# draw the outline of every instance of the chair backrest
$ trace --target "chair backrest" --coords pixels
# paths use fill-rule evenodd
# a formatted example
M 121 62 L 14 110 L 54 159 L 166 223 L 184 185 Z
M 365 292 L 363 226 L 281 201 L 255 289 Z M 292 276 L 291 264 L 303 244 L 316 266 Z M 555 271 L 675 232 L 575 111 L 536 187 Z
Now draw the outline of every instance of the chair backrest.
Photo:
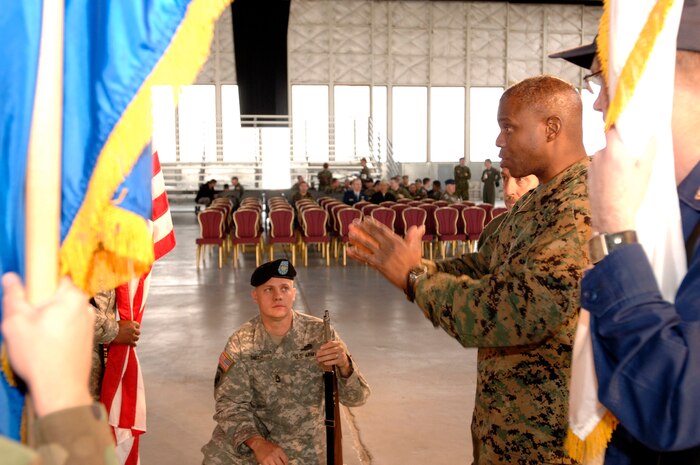
M 374 209 L 381 208 L 379 205 L 368 203 L 361 208 L 361 210 L 364 216 L 371 216 L 371 213 Z
M 502 214 L 507 213 L 508 209 L 505 207 L 494 207 L 491 211 L 491 215 L 492 219 Z
M 436 232 L 438 236 L 449 235 L 454 235 L 459 233 L 458 228 L 458 224 L 459 210 L 449 207 L 438 207 L 434 213 L 436 225 Z
M 224 229 L 224 215 L 223 211 L 215 209 L 208 209 L 198 213 L 198 220 L 200 227 L 200 238 L 212 239 L 213 238 L 222 238 Z
M 259 224 L 260 216 L 259 212 L 254 209 L 240 209 L 240 208 L 233 213 L 233 220 L 235 225 L 234 234 L 234 238 L 254 238 L 259 236 L 260 231 Z
M 478 238 L 483 230 L 485 223 L 486 212 L 484 209 L 477 207 L 468 207 L 462 211 L 462 213 L 465 225 L 465 232 L 469 240 L 474 240 Z
M 410 198 L 399 198 L 401 199 L 397 199 L 397 203 L 402 203 L 409 204 L 407 203 L 412 202 L 412 199 Z
M 396 216 L 396 212 L 392 209 L 380 206 L 380 207 L 372 210 L 371 213 L 372 218 L 373 218 L 386 226 L 391 230 L 394 231 L 394 225 Z
M 484 225 L 488 224 L 492 218 L 492 213 L 493 205 L 489 203 L 482 203 L 475 206 L 482 209 L 486 212 Z
M 425 224 L 427 214 L 425 210 L 421 208 L 417 207 L 410 207 L 402 210 L 402 215 L 406 231 L 413 226 L 419 226 Z
M 271 211 L 269 215 L 271 227 L 270 230 L 270 236 L 274 238 L 279 238 L 284 237 L 286 238 L 294 236 L 294 230 L 293 226 L 294 216 L 292 209 L 277 209 Z
M 353 205 L 354 208 L 361 210 L 364 206 L 372 204 L 370 202 L 365 200 L 360 200 L 362 201 L 357 202 L 354 204 Z
M 334 204 L 327 209 L 329 213 L 329 220 L 331 223 L 332 230 L 337 232 L 339 229 L 339 225 L 337 220 L 338 218 L 338 214 L 341 210 L 353 208 L 341 202 L 342 203 Z M 358 209 L 358 213 L 360 213 Z
M 417 207 L 421 205 L 423 203 L 419 200 L 413 200 L 408 202 L 408 205 L 412 207 Z
M 320 208 L 307 208 L 301 212 L 301 222 L 304 236 L 309 237 L 327 236 L 327 225 L 328 215 L 326 211 Z
M 349 229 L 349 225 L 356 219 L 362 218 L 362 214 L 359 210 L 352 208 L 345 208 L 337 211 L 338 227 L 338 234 L 345 239 L 348 235 Z
M 457 225 L 457 229 L 459 233 L 464 233 L 465 229 L 464 219 L 462 213 L 463 210 L 470 206 L 465 203 L 455 203 L 448 206 L 455 209 L 459 212 L 458 216 Z
M 422 203 L 419 208 L 425 209 L 426 213 L 426 218 L 425 222 L 426 230 L 426 234 L 436 234 L 436 229 L 434 212 L 438 207 L 431 203 Z
M 393 201 L 387 200 L 389 201 L 384 201 L 379 203 L 380 206 L 389 208 L 397 202 Z
M 405 233 L 405 224 L 403 218 L 402 212 L 410 206 L 406 203 L 398 203 L 390 207 L 396 212 L 396 217 L 394 225 L 394 229 L 397 234 L 402 235 Z
M 444 200 L 439 200 L 432 203 L 438 207 L 445 207 L 449 205 L 449 202 L 448 202 Z

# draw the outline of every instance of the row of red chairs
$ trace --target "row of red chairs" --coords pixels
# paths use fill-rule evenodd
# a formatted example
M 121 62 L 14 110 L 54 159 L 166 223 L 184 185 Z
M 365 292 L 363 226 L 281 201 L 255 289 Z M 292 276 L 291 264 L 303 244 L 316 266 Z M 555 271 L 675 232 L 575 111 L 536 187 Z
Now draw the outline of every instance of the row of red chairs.
M 200 227 L 200 237 L 196 239 L 197 251 L 196 265 L 198 269 L 202 250 L 215 245 L 219 247 L 219 269 L 223 266 L 224 257 L 231 249 L 233 253 L 233 266 L 237 266 L 238 256 L 242 247 L 245 252 L 245 245 L 255 245 L 256 266 L 259 266 L 262 256 L 262 223 L 261 219 L 262 207 L 258 199 L 250 197 L 243 199 L 238 209 L 233 210 L 233 202 L 228 199 L 217 199 L 206 209 L 198 214 L 198 220 Z

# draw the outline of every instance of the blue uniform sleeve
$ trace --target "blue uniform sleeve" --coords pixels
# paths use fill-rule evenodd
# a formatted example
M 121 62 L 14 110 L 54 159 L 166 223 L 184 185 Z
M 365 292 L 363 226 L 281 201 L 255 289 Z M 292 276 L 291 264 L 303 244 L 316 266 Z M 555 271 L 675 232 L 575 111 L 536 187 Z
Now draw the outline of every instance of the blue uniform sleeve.
M 698 253 L 677 293 L 675 304 L 665 301 L 661 295 L 651 267 L 641 245 L 633 244 L 617 249 L 587 272 L 582 282 L 582 307 L 590 311 L 593 346 L 600 400 L 632 435 L 648 447 L 659 450 L 680 450 L 700 445 L 700 334 L 700 258 Z

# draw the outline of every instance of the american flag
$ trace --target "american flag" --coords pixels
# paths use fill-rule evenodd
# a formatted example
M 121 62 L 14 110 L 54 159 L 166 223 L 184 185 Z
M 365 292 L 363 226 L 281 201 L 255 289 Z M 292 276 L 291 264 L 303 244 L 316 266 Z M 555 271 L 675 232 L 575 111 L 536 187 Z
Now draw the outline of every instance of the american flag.
M 120 463 L 124 465 L 140 465 L 139 452 L 139 436 L 146 432 L 146 413 L 145 392 L 142 374 L 135 348 L 127 345 L 118 344 L 110 347 L 102 385 L 101 398 L 108 412 L 109 422 L 115 436 L 117 453 Z M 162 173 L 157 152 L 153 156 L 152 198 L 153 202 L 152 219 L 151 224 L 153 235 L 155 257 L 156 261 L 175 247 L 175 236 Z M 141 323 L 150 284 L 151 270 L 148 273 L 116 288 L 117 309 L 120 319 L 132 320 Z

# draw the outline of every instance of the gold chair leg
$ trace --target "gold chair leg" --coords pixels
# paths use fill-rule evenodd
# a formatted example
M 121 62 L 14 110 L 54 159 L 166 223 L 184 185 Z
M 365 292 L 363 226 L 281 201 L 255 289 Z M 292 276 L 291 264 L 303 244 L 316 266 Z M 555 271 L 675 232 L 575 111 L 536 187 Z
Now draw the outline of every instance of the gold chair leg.
M 304 267 L 306 267 L 308 263 L 308 246 L 305 242 L 302 246 L 303 248 L 303 263 Z
M 443 259 L 445 259 L 446 258 L 445 253 L 445 241 L 439 240 L 441 241 L 438 241 L 440 252 Z
M 199 268 L 201 251 L 201 245 L 197 244 L 196 257 L 196 266 L 198 270 Z
M 433 260 L 433 243 L 431 242 L 427 245 L 429 245 L 429 259 L 432 260 Z
M 330 266 L 330 242 L 326 243 L 325 242 L 324 248 L 326 252 L 325 257 L 326 255 L 326 265 L 329 266 Z
M 233 265 L 234 269 L 237 268 L 239 246 L 239 245 L 240 244 L 234 244 L 233 249 Z
M 296 246 L 295 244 L 291 244 L 292 261 L 292 265 L 295 266 L 296 266 Z
M 342 244 L 343 260 L 343 266 L 346 266 L 346 248 L 347 248 L 345 244 Z
M 221 269 L 223 264 L 223 243 L 222 246 L 219 246 L 219 269 Z
M 273 250 L 274 246 L 271 244 L 270 243 L 269 250 L 269 261 L 273 261 L 274 259 L 274 255 Z

